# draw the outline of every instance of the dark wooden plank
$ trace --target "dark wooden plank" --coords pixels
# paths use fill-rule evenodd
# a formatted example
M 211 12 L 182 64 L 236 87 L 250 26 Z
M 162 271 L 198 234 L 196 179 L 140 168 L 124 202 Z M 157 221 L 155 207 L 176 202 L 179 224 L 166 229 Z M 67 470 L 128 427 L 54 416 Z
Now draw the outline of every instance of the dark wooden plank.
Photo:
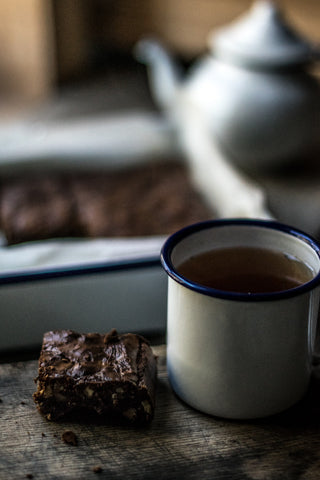
M 176 480 L 180 479 L 285 480 L 308 480 L 319 479 L 320 472 L 320 367 L 316 364 L 310 389 L 305 399 L 290 411 L 272 418 L 251 422 L 238 422 L 210 417 L 195 411 L 180 401 L 171 391 L 166 375 L 164 347 L 155 347 L 155 351 L 159 356 L 159 375 L 156 414 L 151 426 L 139 429 L 113 425 L 98 425 L 93 422 L 74 423 L 70 422 L 54 423 L 48 422 L 38 413 L 32 399 L 32 394 L 35 389 L 34 378 L 37 372 L 37 361 L 30 361 L 0 365 L 0 479 L 21 479 L 31 475 L 36 479 L 93 479 L 102 478 L 115 479 Z M 77 435 L 78 445 L 74 446 L 64 443 L 61 437 L 65 430 L 71 430 Z M 94 467 L 101 467 L 101 472 L 94 472 Z

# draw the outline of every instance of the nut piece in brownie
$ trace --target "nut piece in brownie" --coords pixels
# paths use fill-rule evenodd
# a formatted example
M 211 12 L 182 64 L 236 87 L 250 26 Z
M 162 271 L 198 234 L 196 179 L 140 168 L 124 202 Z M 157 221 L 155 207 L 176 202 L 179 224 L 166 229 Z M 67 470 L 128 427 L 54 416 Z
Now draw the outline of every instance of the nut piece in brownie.
M 155 402 L 155 389 L 157 370 L 156 359 L 149 344 L 146 339 L 139 335 L 128 333 L 119 335 L 115 329 L 105 335 L 96 333 L 81 334 L 71 330 L 49 331 L 44 334 L 42 349 L 40 355 L 37 382 L 37 391 L 32 395 L 39 410 L 47 419 L 52 420 L 58 419 L 72 412 L 77 413 L 96 413 L 102 416 L 114 417 L 140 423 L 149 422 L 153 417 Z

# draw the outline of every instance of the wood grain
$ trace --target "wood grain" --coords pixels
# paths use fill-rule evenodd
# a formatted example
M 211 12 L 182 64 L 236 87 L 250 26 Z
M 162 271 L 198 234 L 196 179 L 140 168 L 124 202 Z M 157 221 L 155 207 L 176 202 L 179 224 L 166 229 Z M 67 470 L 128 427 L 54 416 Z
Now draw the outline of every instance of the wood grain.
M 109 424 L 102 425 L 92 421 L 52 423 L 47 421 L 38 413 L 32 399 L 32 394 L 35 389 L 34 378 L 37 372 L 37 364 L 35 360 L 0 365 L 0 479 L 15 479 L 29 478 L 54 480 L 73 479 L 157 479 L 176 480 L 180 479 L 285 480 L 311 480 L 320 478 L 320 366 L 315 365 L 310 389 L 306 397 L 300 404 L 283 414 L 267 419 L 251 422 L 234 422 L 207 416 L 195 411 L 183 403 L 172 393 L 167 377 L 165 365 L 165 347 L 153 348 L 159 356 L 159 375 L 156 413 L 152 425 L 140 429 Z M 62 435 L 67 430 L 73 431 L 77 438 L 77 446 L 63 442 Z

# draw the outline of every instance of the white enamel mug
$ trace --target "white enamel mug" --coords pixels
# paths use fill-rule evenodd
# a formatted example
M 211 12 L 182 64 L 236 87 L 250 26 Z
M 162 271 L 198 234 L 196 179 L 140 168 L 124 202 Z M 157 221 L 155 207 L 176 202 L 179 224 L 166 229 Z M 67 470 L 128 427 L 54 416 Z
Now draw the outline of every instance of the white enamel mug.
M 297 229 L 272 221 L 245 219 L 226 219 L 204 222 L 186 227 L 169 237 L 162 248 L 161 260 L 168 277 L 167 360 L 169 379 L 176 394 L 189 405 L 205 413 L 226 418 L 247 419 L 267 416 L 278 413 L 292 406 L 302 398 L 308 388 L 311 372 L 311 365 L 318 313 L 320 274 L 320 247 L 314 239 Z M 242 246 L 260 247 L 280 251 L 293 256 L 307 265 L 312 271 L 312 280 L 297 287 L 273 293 L 236 293 L 213 289 L 189 280 L 178 273 L 177 268 L 190 257 L 216 248 L 235 247 Z

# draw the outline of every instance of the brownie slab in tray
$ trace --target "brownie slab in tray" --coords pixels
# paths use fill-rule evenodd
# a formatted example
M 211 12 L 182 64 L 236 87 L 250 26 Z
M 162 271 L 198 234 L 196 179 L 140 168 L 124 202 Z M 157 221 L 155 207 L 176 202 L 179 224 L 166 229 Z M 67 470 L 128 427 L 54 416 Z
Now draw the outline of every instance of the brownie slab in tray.
M 135 423 L 146 423 L 152 420 L 154 412 L 157 368 L 156 359 L 148 342 L 142 336 L 130 333 L 124 334 L 118 334 L 115 329 L 105 335 L 96 333 L 81 334 L 71 330 L 48 331 L 44 336 L 39 361 L 39 368 L 37 380 L 37 390 L 34 394 L 34 400 L 40 412 L 49 420 L 56 420 L 71 414 L 85 418 L 86 415 L 94 413 L 101 418 L 123 420 Z
M 170 234 L 186 225 L 212 217 L 212 213 L 191 183 L 186 166 L 177 160 L 159 162 L 150 162 L 125 169 L 93 171 L 27 173 L 0 179 L 0 227 L 9 245 L 23 242 L 65 237 L 91 238 L 104 237 L 139 237 Z

